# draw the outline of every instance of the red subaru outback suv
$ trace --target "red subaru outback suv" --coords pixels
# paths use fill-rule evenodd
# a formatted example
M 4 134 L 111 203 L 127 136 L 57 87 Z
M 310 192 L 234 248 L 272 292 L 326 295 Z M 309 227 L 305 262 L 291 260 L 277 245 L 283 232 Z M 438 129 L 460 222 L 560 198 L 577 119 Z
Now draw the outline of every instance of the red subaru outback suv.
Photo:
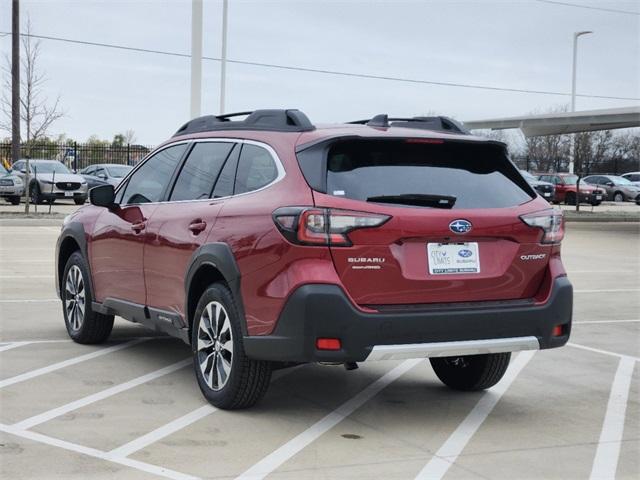
M 108 184 L 90 190 L 91 204 L 66 218 L 57 246 L 57 286 L 69 335 L 79 343 L 97 343 L 108 339 L 116 315 L 175 336 L 191 345 L 196 378 L 205 397 L 215 406 L 230 409 L 251 406 L 265 394 L 273 369 L 309 362 L 343 364 L 350 369 L 365 361 L 428 357 L 438 377 L 448 386 L 461 390 L 487 389 L 501 380 L 513 351 L 559 347 L 567 342 L 571 329 L 572 289 L 559 256 L 564 220 L 526 182 L 508 158 L 504 144 L 470 135 L 462 126 L 444 117 L 391 119 L 382 114 L 370 120 L 330 126 L 315 126 L 298 110 L 261 110 L 243 113 L 245 120 L 231 120 L 235 115 L 200 117 L 182 126 L 172 138 L 146 157 L 116 189 Z

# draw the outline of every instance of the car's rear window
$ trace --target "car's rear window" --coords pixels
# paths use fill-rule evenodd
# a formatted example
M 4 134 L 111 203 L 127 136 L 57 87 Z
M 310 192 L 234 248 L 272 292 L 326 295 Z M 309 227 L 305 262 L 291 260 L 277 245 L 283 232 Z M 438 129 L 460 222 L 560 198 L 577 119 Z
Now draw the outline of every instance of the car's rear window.
M 457 209 L 480 208 L 501 208 L 519 205 L 533 198 L 532 190 L 506 156 L 501 145 L 465 142 L 422 143 L 429 140 L 415 139 L 391 140 L 357 140 L 336 141 L 324 149 L 326 179 L 322 189 L 330 195 L 371 202 L 423 206 L 438 206 Z M 319 170 L 311 168 L 310 162 L 322 160 L 316 155 L 302 153 L 298 155 L 305 176 Z

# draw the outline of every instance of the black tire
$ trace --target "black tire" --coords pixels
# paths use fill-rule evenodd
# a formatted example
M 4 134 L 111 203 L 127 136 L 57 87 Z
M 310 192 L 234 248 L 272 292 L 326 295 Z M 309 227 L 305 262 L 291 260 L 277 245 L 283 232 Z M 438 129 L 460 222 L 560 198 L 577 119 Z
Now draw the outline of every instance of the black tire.
M 13 205 L 19 205 L 21 200 L 20 196 L 10 196 L 12 197 L 8 197 L 8 201 Z
M 37 183 L 35 183 L 31 185 L 30 190 L 30 199 L 32 204 L 39 205 L 43 203 L 42 200 L 41 196 L 40 189 Z
M 83 344 L 97 344 L 106 341 L 112 330 L 114 322 L 114 316 L 97 313 L 92 310 L 93 293 L 88 282 L 89 274 L 86 262 L 80 252 L 75 251 L 67 261 L 62 279 L 61 292 L 63 311 L 66 327 L 69 335 L 75 342 Z M 82 292 L 84 293 L 84 306 L 81 299 Z M 77 281 L 78 271 L 82 277 Z
M 74 198 L 74 203 L 77 205 L 83 205 L 86 201 L 86 197 L 81 197 L 83 198 Z
M 572 193 L 567 193 L 565 197 L 565 204 L 570 205 L 575 205 L 576 203 L 576 195 Z
M 222 282 L 210 285 L 202 295 L 195 310 L 192 325 L 191 340 L 194 363 L 194 369 L 199 386 L 206 399 L 217 408 L 231 410 L 251 407 L 263 397 L 267 390 L 271 377 L 272 367 L 270 362 L 249 359 L 244 353 L 239 312 L 231 291 Z M 216 317 L 216 312 L 219 312 L 217 327 L 207 320 Z M 225 371 L 225 364 L 229 370 L 224 376 Z M 227 348 L 231 345 L 231 351 Z
M 458 357 L 430 358 L 430 362 L 437 376 L 444 384 L 453 389 L 464 391 L 475 391 L 487 389 L 493 386 L 501 380 L 507 369 L 509 364 L 511 353 L 501 353 L 464 356 Z
M 619 192 L 615 192 L 613 196 L 613 201 L 616 202 L 624 202 L 625 200 L 625 195 L 621 192 L 617 191 Z

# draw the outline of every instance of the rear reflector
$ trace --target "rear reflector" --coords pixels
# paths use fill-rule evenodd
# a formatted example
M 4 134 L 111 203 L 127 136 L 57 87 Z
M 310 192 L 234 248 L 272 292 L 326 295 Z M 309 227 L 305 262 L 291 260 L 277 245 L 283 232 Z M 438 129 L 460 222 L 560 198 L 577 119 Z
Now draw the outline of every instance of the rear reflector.
M 556 337 L 564 335 L 563 334 L 563 329 L 562 325 L 557 325 L 553 328 L 552 335 L 552 336 Z
M 318 338 L 316 341 L 316 348 L 319 350 L 331 350 L 335 351 L 341 349 L 341 340 L 334 338 Z

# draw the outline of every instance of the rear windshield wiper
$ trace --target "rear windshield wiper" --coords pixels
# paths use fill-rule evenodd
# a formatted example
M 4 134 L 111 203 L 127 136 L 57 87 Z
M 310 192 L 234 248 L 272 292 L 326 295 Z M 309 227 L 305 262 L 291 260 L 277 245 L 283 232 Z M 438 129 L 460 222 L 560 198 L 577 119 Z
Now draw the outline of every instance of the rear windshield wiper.
M 366 201 L 370 202 L 387 203 L 409 205 L 421 206 L 438 208 L 451 209 L 454 205 L 457 199 L 455 196 L 451 196 L 427 194 L 402 194 L 400 195 L 388 195 L 368 197 Z

